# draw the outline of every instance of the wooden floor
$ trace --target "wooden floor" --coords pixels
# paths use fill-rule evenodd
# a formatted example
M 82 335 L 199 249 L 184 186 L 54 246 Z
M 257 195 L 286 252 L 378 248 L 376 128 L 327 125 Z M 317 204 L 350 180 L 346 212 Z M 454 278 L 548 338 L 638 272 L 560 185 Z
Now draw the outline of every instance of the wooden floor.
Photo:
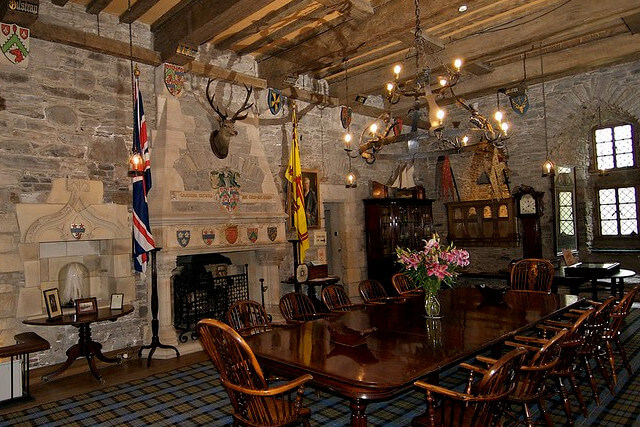
M 151 366 L 147 368 L 147 357 L 130 359 L 120 365 L 112 364 L 99 364 L 99 371 L 106 383 L 101 383 L 88 371 L 83 371 L 87 364 L 85 360 L 78 360 L 75 365 L 79 365 L 75 371 L 82 371 L 70 375 L 58 377 L 47 383 L 41 382 L 41 376 L 55 370 L 55 366 L 31 370 L 31 387 L 30 391 L 35 400 L 11 405 L 7 407 L 0 408 L 0 415 L 6 413 L 29 408 L 38 405 L 59 400 L 76 395 L 105 388 L 185 366 L 207 360 L 207 355 L 203 351 L 169 359 L 152 359 Z

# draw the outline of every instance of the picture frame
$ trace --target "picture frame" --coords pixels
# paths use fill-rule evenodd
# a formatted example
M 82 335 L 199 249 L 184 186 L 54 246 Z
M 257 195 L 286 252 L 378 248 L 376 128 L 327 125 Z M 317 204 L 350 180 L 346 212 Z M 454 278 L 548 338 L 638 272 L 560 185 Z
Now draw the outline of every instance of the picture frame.
M 124 293 L 115 293 L 111 295 L 110 304 L 110 309 L 113 310 L 122 310 L 123 308 L 124 297 Z
M 303 191 L 305 198 L 305 209 L 307 213 L 307 229 L 315 229 L 320 228 L 320 200 L 318 175 L 318 171 L 308 170 L 301 170 L 302 177 Z M 289 224 L 290 228 L 294 228 L 294 212 L 292 207 L 293 203 L 293 189 L 290 183 L 287 188 L 287 202 L 286 204 L 289 215 Z
M 76 315 L 83 315 L 94 314 L 98 312 L 97 303 L 97 297 L 91 297 L 89 298 L 75 299 Z
M 53 320 L 62 317 L 62 307 L 60 301 L 59 293 L 58 288 L 51 288 L 43 291 L 43 292 L 47 313 L 49 320 Z

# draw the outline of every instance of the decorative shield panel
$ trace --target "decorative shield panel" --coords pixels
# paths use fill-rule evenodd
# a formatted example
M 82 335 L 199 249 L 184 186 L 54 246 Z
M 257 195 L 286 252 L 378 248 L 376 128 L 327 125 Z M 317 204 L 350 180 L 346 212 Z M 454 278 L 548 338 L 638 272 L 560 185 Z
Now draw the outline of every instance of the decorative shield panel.
M 402 119 L 400 118 L 396 118 L 394 124 L 392 128 L 393 132 L 393 134 L 396 136 L 400 135 L 402 131 L 403 123 Z
M 229 244 L 233 244 L 237 241 L 238 235 L 238 227 L 236 226 L 230 226 L 225 229 L 225 237 L 226 239 Z
M 75 239 L 80 239 L 85 231 L 86 231 L 85 227 L 82 223 L 78 224 L 74 223 L 70 225 L 70 231 L 72 235 Z
M 247 236 L 252 243 L 254 243 L 257 241 L 258 237 L 258 229 L 257 227 L 253 227 L 251 228 L 247 228 Z
M 165 85 L 167 89 L 173 96 L 178 97 L 181 93 L 183 89 L 184 83 L 184 67 L 168 63 L 164 63 L 164 79 Z
M 510 96 L 509 98 L 512 109 L 517 113 L 521 115 L 525 114 L 529 107 L 529 102 L 528 97 L 525 93 L 524 95 L 514 96 Z
M 269 226 L 271 227 L 267 227 L 267 231 L 268 237 L 272 242 L 276 240 L 278 232 L 278 230 L 277 226 Z
M 268 104 L 270 112 L 274 115 L 278 114 L 281 110 L 282 106 L 282 96 L 280 91 L 276 89 L 269 88 L 267 98 Z
M 211 246 L 213 242 L 215 239 L 215 233 L 213 229 L 208 229 L 206 228 L 202 230 L 202 238 L 205 244 Z
M 343 128 L 346 129 L 350 126 L 352 118 L 352 111 L 351 107 L 341 106 L 340 113 L 340 117 L 341 123 Z
M 177 230 L 176 233 L 177 241 L 181 247 L 185 247 L 189 244 L 190 238 L 190 230 Z
M 6 59 L 12 64 L 20 66 L 22 68 L 26 68 L 28 64 L 28 60 L 30 40 L 30 30 L 19 26 L 15 24 L 10 24 L 0 23 L 0 47 Z

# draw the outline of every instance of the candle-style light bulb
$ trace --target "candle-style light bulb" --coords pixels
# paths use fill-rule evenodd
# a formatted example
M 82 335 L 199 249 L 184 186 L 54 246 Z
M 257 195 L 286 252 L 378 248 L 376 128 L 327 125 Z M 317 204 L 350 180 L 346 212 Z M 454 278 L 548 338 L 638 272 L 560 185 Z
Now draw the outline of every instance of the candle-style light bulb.
M 463 146 L 466 146 L 468 144 L 469 138 L 466 134 L 465 136 L 463 136 L 462 140 Z
M 446 86 L 448 84 L 448 80 L 444 78 L 440 78 L 439 82 L 442 87 Z
M 394 84 L 390 82 L 388 82 L 386 86 L 387 91 L 390 93 L 392 92 L 394 88 Z
M 496 121 L 498 122 L 502 122 L 503 117 L 503 113 L 499 110 L 497 111 L 496 111 L 494 116 Z
M 445 111 L 441 109 L 439 109 L 436 114 L 436 116 L 441 122 L 444 119 L 445 115 Z
M 501 128 L 504 133 L 506 134 L 509 128 L 509 126 L 507 122 L 502 122 L 501 124 Z
M 454 66 L 458 72 L 460 71 L 462 64 L 462 60 L 459 58 L 458 58 L 454 60 Z
M 373 135 L 374 134 L 376 133 L 378 129 L 378 125 L 376 123 L 372 123 L 370 127 L 370 131 Z
M 402 68 L 401 67 L 399 64 L 396 64 L 393 69 L 393 71 L 396 76 L 396 78 L 398 78 Z

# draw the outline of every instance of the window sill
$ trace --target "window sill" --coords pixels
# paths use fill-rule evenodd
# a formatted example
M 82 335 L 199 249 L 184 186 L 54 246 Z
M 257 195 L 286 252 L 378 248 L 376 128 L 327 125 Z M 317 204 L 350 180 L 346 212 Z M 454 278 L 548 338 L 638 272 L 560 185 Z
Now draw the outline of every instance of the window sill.
M 634 248 L 630 249 L 614 248 L 591 248 L 591 252 L 594 253 L 640 253 L 640 249 L 636 249 Z

